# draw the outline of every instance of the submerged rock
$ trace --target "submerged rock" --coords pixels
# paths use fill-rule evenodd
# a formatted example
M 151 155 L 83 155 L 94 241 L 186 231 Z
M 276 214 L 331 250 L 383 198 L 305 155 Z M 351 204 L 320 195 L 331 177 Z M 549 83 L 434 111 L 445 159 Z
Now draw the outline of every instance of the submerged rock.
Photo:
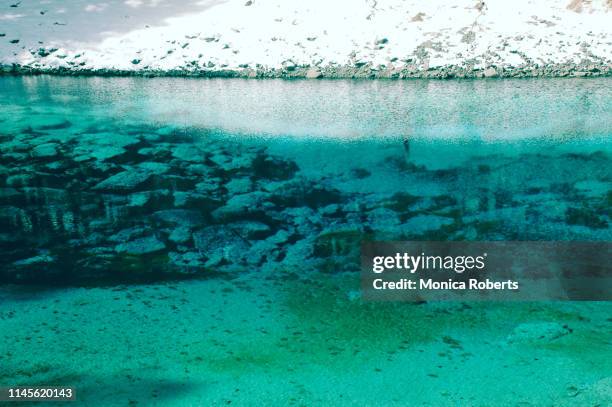
M 279 158 L 260 154 L 253 161 L 251 165 L 255 177 L 276 180 L 286 180 L 292 178 L 299 169 L 295 162 L 283 160 Z
M 213 219 L 222 220 L 238 219 L 246 217 L 249 214 L 256 212 L 260 212 L 264 209 L 264 205 L 267 201 L 269 195 L 259 191 L 249 193 L 234 195 L 227 201 L 225 205 L 212 212 Z
M 367 239 L 367 234 L 360 225 L 339 225 L 325 230 L 319 234 L 314 243 L 313 254 L 317 257 L 324 257 L 347 256 L 355 259 L 358 255 L 362 241 Z
M 94 190 L 123 191 L 130 191 L 143 185 L 150 179 L 152 174 L 146 171 L 131 170 L 127 170 L 116 174 L 100 182 L 93 187 Z
M 163 242 L 162 242 L 154 236 L 150 236 L 141 238 L 117 245 L 115 248 L 116 251 L 120 253 L 125 253 L 133 255 L 139 255 L 152 253 L 164 250 L 166 247 Z
M 183 226 L 182 226 L 175 229 L 171 232 L 169 236 L 169 240 L 175 243 L 182 244 L 186 243 L 191 240 L 191 232 L 190 228 Z
M 566 212 L 566 222 L 571 225 L 581 225 L 589 227 L 595 229 L 603 229 L 608 228 L 608 224 L 607 220 L 602 217 L 599 213 L 592 209 L 587 207 L 569 207 Z
M 452 224 L 456 221 L 452 218 L 433 215 L 417 215 L 417 216 L 410 218 L 401 225 L 401 233 L 405 235 L 418 235 L 426 233 L 426 232 L 438 230 L 444 226 L 447 226 Z
M 219 190 L 221 182 L 221 178 L 207 178 L 200 182 L 195 185 L 195 190 L 200 193 L 207 195 L 214 196 L 218 196 L 220 192 Z
M 58 144 L 54 143 L 48 143 L 42 144 L 37 146 L 32 149 L 31 154 L 34 158 L 49 157 L 53 157 L 58 155 Z
M 252 188 L 252 181 L 248 178 L 235 178 L 227 182 L 224 186 L 230 195 L 246 193 L 250 192 Z
M 223 265 L 237 265 L 243 262 L 244 257 L 249 249 L 249 242 L 244 238 L 235 230 L 230 227 L 220 225 L 216 226 L 210 226 L 195 232 L 193 236 L 194 243 L 199 252 L 207 258 L 206 265 L 208 267 Z
M 205 154 L 200 150 L 192 146 L 186 145 L 181 144 L 181 145 L 176 146 L 172 152 L 173 157 L 177 158 L 183 161 L 190 162 L 196 162 L 194 163 L 204 162 L 206 158 Z
M 228 224 L 227 227 L 232 229 L 243 238 L 251 240 L 261 239 L 271 234 L 271 228 L 266 224 L 261 222 L 253 221 L 241 221 Z
M 392 229 L 397 228 L 400 224 L 400 220 L 397 212 L 387 208 L 377 208 L 367 213 L 367 217 L 368 221 L 370 227 L 376 230 L 379 229 Z
M 108 237 L 108 241 L 119 243 L 125 243 L 137 237 L 142 236 L 148 231 L 143 227 L 139 226 L 124 229 Z
M 108 160 L 126 153 L 126 151 L 124 148 L 115 146 L 105 146 L 91 149 L 80 146 L 74 149 L 76 154 L 75 161 L 86 161 L 92 158 L 102 161 Z
M 558 401 L 557 405 L 564 407 L 583 406 L 601 406 L 612 405 L 612 375 L 601 379 L 591 384 L 579 387 L 575 386 L 568 386 L 568 393 L 569 399 L 561 400 Z
M 35 256 L 20 260 L 14 262 L 13 265 L 19 267 L 25 266 L 40 265 L 50 263 L 55 261 L 55 258 L 47 254 L 42 254 Z
M 173 225 L 192 228 L 204 224 L 205 220 L 201 213 L 195 210 L 177 209 L 170 209 L 166 210 L 158 211 L 153 214 L 153 217 L 159 221 Z
M 147 192 L 141 192 L 143 193 L 139 193 L 131 194 L 129 198 L 130 198 L 128 205 L 134 207 L 141 207 L 148 203 L 151 197 L 151 194 Z
M 531 322 L 529 323 L 524 323 L 517 326 L 508 338 L 508 343 L 535 342 L 545 341 L 544 342 L 552 341 L 572 333 L 572 329 L 563 324 L 554 322 Z
M 196 252 L 187 252 L 183 253 L 175 252 L 169 252 L 168 254 L 169 262 L 174 265 L 180 268 L 185 268 L 191 270 L 195 273 L 201 270 L 205 260 L 201 254 Z
M 164 163 L 145 161 L 147 162 L 142 162 L 137 165 L 137 168 L 141 170 L 152 174 L 159 175 L 164 174 L 170 170 L 170 165 Z

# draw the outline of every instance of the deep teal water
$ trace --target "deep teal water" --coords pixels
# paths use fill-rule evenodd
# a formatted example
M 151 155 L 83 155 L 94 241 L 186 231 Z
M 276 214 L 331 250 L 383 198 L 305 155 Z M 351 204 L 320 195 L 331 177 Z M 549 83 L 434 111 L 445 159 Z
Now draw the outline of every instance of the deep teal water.
M 456 82 L 313 82 L 193 80 L 178 79 L 5 77 L 0 80 L 2 164 L 0 221 L 2 226 L 2 280 L 7 281 L 58 283 L 76 278 L 80 280 L 176 277 L 215 271 L 299 266 L 316 270 L 355 269 L 355 253 L 362 239 L 499 240 L 610 240 L 611 177 L 610 152 L 612 94 L 609 80 L 474 81 Z
M 610 303 L 438 304 L 363 304 L 357 299 L 359 250 L 361 240 L 566 240 L 611 241 L 612 192 L 612 80 L 354 81 L 197 80 L 174 78 L 70 78 L 64 77 L 0 77 L 0 333 L 0 383 L 75 384 L 88 405 L 172 405 L 271 404 L 314 405 L 551 405 L 602 404 L 610 398 Z

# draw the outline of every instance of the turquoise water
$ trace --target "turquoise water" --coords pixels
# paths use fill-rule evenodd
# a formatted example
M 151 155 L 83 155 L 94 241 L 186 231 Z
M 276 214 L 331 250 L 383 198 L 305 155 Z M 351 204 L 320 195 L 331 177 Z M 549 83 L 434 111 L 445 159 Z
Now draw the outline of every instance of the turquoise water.
M 64 78 L 59 77 L 0 77 L 0 262 L 1 304 L 0 384 L 73 384 L 85 404 L 238 405 L 294 404 L 299 405 L 605 405 L 611 400 L 611 303 L 373 304 L 359 301 L 359 249 L 361 240 L 611 240 L 612 174 L 611 155 L 612 89 L 611 80 L 381 81 L 265 81 L 158 78 Z

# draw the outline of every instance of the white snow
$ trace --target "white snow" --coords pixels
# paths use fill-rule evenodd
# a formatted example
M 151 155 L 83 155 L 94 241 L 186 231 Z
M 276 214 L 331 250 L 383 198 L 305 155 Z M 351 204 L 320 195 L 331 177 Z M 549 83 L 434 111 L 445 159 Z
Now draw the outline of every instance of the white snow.
M 381 0 L 118 0 L 95 1 L 74 0 L 4 0 L 0 8 L 0 65 L 17 64 L 37 69 L 51 68 L 133 70 L 199 70 L 290 69 L 294 66 L 328 67 L 343 66 L 401 67 L 410 63 L 419 70 L 457 65 L 483 69 L 492 66 L 550 65 L 591 61 L 600 65 L 610 65 L 612 53 L 611 33 L 612 29 L 611 0 L 491 0 L 485 1 L 437 0 L 421 1 Z

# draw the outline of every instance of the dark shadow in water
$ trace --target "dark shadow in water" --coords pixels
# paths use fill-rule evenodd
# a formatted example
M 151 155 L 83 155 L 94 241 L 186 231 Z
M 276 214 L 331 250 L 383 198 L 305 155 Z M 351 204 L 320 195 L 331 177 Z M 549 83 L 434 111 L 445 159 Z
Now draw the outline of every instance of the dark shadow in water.
M 125 378 L 105 377 L 85 377 L 87 383 L 91 383 L 84 386 L 77 386 L 77 396 L 80 400 L 95 404 L 100 398 L 109 397 L 116 400 L 121 401 L 123 405 L 136 405 L 141 402 L 144 405 L 150 405 L 153 403 L 166 403 L 173 399 L 179 399 L 185 395 L 201 388 L 201 384 L 199 385 L 193 382 L 130 376 Z M 106 402 L 101 402 L 100 405 L 110 405 Z
M 98 376 L 89 374 L 85 375 L 75 374 L 63 369 L 66 367 L 37 363 L 29 367 L 13 366 L 0 373 L 1 382 L 13 385 L 28 386 L 69 386 L 75 389 L 77 402 L 81 405 L 136 405 L 140 403 L 147 405 L 157 402 L 166 402 L 202 388 L 202 384 L 189 381 L 181 381 L 169 379 L 160 379 L 144 376 L 139 377 L 129 374 L 118 376 Z M 69 402 L 54 405 L 75 405 Z M 37 405 L 43 403 L 32 403 L 30 405 Z
M 60 279 L 50 280 L 43 285 L 39 282 L 28 284 L 29 283 L 13 284 L 4 284 L 0 285 L 0 305 L 4 301 L 27 301 L 39 299 L 54 293 L 63 291 L 68 288 L 113 288 L 117 290 L 121 290 L 126 289 L 131 286 L 146 285 L 168 285 L 176 282 L 190 280 L 203 280 L 214 279 L 233 280 L 238 276 L 237 273 L 220 272 L 211 270 L 205 273 L 187 275 L 162 273 L 148 276 L 140 275 L 124 275 L 108 276 L 95 280 L 78 279 L 69 274 L 66 279 Z

